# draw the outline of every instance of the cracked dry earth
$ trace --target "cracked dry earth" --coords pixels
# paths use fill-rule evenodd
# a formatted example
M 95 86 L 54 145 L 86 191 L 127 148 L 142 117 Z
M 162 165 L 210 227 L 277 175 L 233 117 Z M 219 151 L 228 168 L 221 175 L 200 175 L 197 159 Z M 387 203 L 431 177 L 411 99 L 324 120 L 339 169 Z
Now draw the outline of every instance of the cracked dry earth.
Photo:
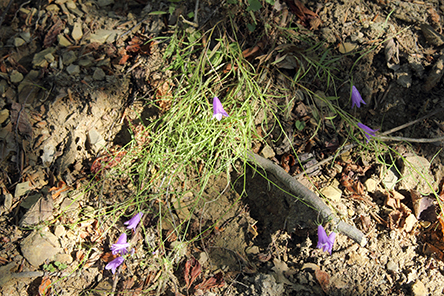
M 167 62 L 162 57 L 165 47 L 164 43 L 144 45 L 151 37 L 168 36 L 173 25 L 181 24 L 179 16 L 195 11 L 195 1 L 179 1 L 171 11 L 171 1 L 86 1 L 58 0 L 49 1 L 13 1 L 3 20 L 0 32 L 0 94 L 1 152 L 0 283 L 2 295 L 36 295 L 48 278 L 52 281 L 51 295 L 108 295 L 113 289 L 113 275 L 104 269 L 103 252 L 116 237 L 104 239 L 94 223 L 86 222 L 70 227 L 74 221 L 82 220 L 97 208 L 118 201 L 133 193 L 126 183 L 105 184 L 105 195 L 93 191 L 88 195 L 79 194 L 91 178 L 91 166 L 96 158 L 103 155 L 103 147 L 112 150 L 127 143 L 130 138 L 128 123 L 137 123 L 137 113 L 146 119 L 157 114 L 146 102 L 169 91 L 171 73 L 163 71 Z M 174 284 L 161 289 L 156 286 L 155 270 L 137 264 L 137 259 L 145 258 L 149 235 L 140 241 L 134 263 L 129 263 L 116 288 L 120 294 L 175 294 L 223 295 L 442 295 L 444 290 L 443 237 L 440 221 L 436 215 L 436 199 L 430 189 L 442 194 L 442 181 L 444 176 L 442 142 L 409 145 L 390 142 L 404 158 L 385 159 L 392 167 L 375 163 L 374 155 L 345 154 L 331 166 L 322 167 L 310 178 L 344 220 L 360 228 L 367 236 L 368 242 L 364 248 L 342 235 L 338 235 L 331 256 L 316 248 L 316 214 L 257 174 L 245 172 L 248 186 L 244 195 L 242 185 L 233 181 L 233 190 L 228 190 L 214 203 L 208 205 L 196 219 L 212 223 L 223 217 L 222 230 L 200 245 L 191 246 L 182 258 L 178 258 L 171 280 Z M 354 82 L 368 105 L 353 114 L 371 127 L 386 131 L 444 107 L 442 32 L 444 1 L 355 1 L 304 1 L 305 7 L 316 12 L 321 21 L 316 28 L 304 27 L 305 36 L 324 42 L 337 54 L 343 54 L 337 76 L 347 82 L 352 68 Z M 204 271 L 197 283 L 222 273 L 224 283 L 209 289 L 184 289 L 183 271 L 186 260 L 191 257 L 197 258 Z M 443 136 L 443 111 L 399 132 L 395 136 L 413 138 L 432 138 Z M 243 12 L 224 2 L 200 1 L 198 7 L 198 23 L 210 26 L 227 16 L 226 9 L 232 9 L 241 17 Z M 263 3 L 262 15 L 281 25 L 302 24 L 291 9 L 292 1 L 277 1 L 273 6 Z M 292 143 L 270 142 L 260 143 L 253 148 L 262 155 L 279 163 Z M 299 109 L 310 104 L 309 99 L 299 98 L 290 102 L 292 116 L 280 118 L 292 128 Z M 227 186 L 226 176 L 215 180 L 206 194 L 211 201 Z M 342 84 L 338 89 L 339 103 L 348 104 L 350 85 Z M 252 47 L 258 40 L 246 31 L 242 33 L 245 48 Z M 355 198 L 355 188 L 344 183 L 344 174 L 360 185 L 359 198 Z M 324 92 L 323 82 L 311 77 L 312 87 Z M 281 62 L 278 66 L 290 76 L 294 68 Z M 95 242 L 96 246 L 87 254 L 79 246 Z M 312 150 L 315 160 L 323 157 L 314 151 L 325 147 L 315 146 Z M 4 12 L 10 1 L 0 0 L 0 9 Z M 364 52 L 379 41 L 380 45 L 359 59 Z M 170 11 L 166 15 L 148 14 L 156 11 Z M 178 220 L 187 215 L 176 208 Z M 243 179 L 233 173 L 229 180 Z M 313 186 L 304 177 L 300 180 L 308 186 Z M 34 226 L 45 222 L 50 225 L 42 228 Z

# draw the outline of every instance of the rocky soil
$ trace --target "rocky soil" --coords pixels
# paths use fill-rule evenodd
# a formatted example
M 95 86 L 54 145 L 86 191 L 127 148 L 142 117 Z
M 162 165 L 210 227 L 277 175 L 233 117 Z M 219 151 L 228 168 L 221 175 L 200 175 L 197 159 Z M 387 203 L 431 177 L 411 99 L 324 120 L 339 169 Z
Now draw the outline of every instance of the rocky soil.
M 148 102 L 168 91 L 170 72 L 164 71 L 169 61 L 162 58 L 167 44 L 148 41 L 156 37 L 170 36 L 173 26 L 186 26 L 195 21 L 203 30 L 226 18 L 228 9 L 234 12 L 246 49 L 256 45 L 262 29 L 259 25 L 251 34 L 241 19 L 243 14 L 229 1 L 193 1 L 126 1 L 98 0 L 12 1 L 0 0 L 1 17 L 0 40 L 0 154 L 1 158 L 0 237 L 0 283 L 2 295 L 35 295 L 51 281 L 51 295 L 105 295 L 113 293 L 199 295 L 440 295 L 444 293 L 444 260 L 443 221 L 436 213 L 438 196 L 443 194 L 444 126 L 444 56 L 442 32 L 444 1 L 303 1 L 307 10 L 298 16 L 297 1 L 275 1 L 275 5 L 265 4 L 256 14 L 257 18 L 285 26 L 300 26 L 303 36 L 320 43 L 341 58 L 333 72 L 342 83 L 336 87 L 337 93 L 330 93 L 321 79 L 307 77 L 311 90 L 325 96 L 338 96 L 341 106 L 349 106 L 351 78 L 366 102 L 365 107 L 350 112 L 381 133 L 426 116 L 415 124 L 390 134 L 407 140 L 386 142 L 400 154 L 387 153 L 384 166 L 374 155 L 360 154 L 353 150 L 313 170 L 309 176 L 295 176 L 313 191 L 319 189 L 342 218 L 365 232 L 368 242 L 363 248 L 343 235 L 338 235 L 331 255 L 316 248 L 317 214 L 280 189 L 278 179 L 272 184 L 257 173 L 246 171 L 247 186 L 245 195 L 237 174 L 214 179 L 207 200 L 213 200 L 222 192 L 216 203 L 206 203 L 195 222 L 211 224 L 219 220 L 218 229 L 200 243 L 190 246 L 181 258 L 177 258 L 169 283 L 163 284 L 154 266 L 141 266 L 136 259 L 117 279 L 104 267 L 108 261 L 104 256 L 114 239 L 115 231 L 107 228 L 109 222 L 84 219 L 101 207 L 123 200 L 135 190 L 119 179 L 104 181 L 102 191 L 95 187 L 83 195 L 83 188 L 94 178 L 92 168 L 95 160 L 108 156 L 131 140 L 131 133 L 138 135 L 139 113 L 145 119 L 159 114 Z M 309 99 L 300 93 L 290 93 L 290 114 L 283 114 L 281 118 L 295 143 L 269 141 L 255 145 L 254 151 L 284 166 L 290 145 L 305 144 L 310 135 L 298 133 L 294 122 L 305 116 L 312 117 Z M 327 127 L 313 146 L 306 144 L 297 149 L 299 157 L 307 157 L 307 168 L 335 153 L 327 145 L 334 142 Z M 184 278 L 184 268 L 195 257 L 203 270 L 188 290 Z M 144 233 L 134 258 L 145 258 L 152 233 Z M 273 66 L 291 76 L 296 72 L 289 55 Z M 290 164 L 288 170 L 293 176 L 300 172 L 299 166 Z M 277 84 L 276 88 L 286 92 L 290 88 Z M 307 133 L 315 129 L 307 119 Z M 176 214 L 179 220 L 184 214 L 177 206 Z M 233 189 L 224 190 L 229 178 Z M 262 56 L 272 49 L 262 48 Z M 200 230 L 196 223 L 191 232 Z M 163 225 L 167 232 L 171 226 Z

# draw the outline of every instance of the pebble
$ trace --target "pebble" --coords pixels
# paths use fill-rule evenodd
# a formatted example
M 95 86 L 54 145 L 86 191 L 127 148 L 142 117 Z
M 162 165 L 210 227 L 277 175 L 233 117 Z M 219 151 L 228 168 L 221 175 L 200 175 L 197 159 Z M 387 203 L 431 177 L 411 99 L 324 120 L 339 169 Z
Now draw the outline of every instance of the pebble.
M 102 44 L 103 44 L 106 42 L 108 42 L 109 43 L 114 41 L 117 36 L 117 32 L 110 30 L 102 29 L 95 32 L 95 33 L 90 35 L 90 41 L 91 43 L 96 42 Z
M 17 38 L 14 38 L 14 46 L 19 47 L 23 45 L 24 43 L 25 45 L 25 40 L 19 37 L 15 37 Z
M 57 14 L 60 9 L 61 8 L 57 5 L 55 4 L 51 4 L 47 6 L 46 5 L 45 9 L 47 12 L 51 12 L 55 14 L 56 16 Z
M 106 76 L 104 71 L 101 69 L 103 68 L 97 67 L 94 72 L 93 75 L 93 79 L 97 81 L 104 80 Z
M 60 34 L 56 37 L 58 38 L 58 42 L 59 46 L 63 47 L 67 47 L 72 45 L 72 44 L 64 35 Z
M 76 61 L 77 57 L 74 51 L 66 51 L 68 52 L 64 52 L 62 56 L 64 66 L 65 65 L 69 65 Z
M 33 67 L 40 67 L 44 68 L 48 66 L 48 64 L 54 61 L 55 59 L 53 55 L 53 53 L 57 50 L 53 47 L 50 47 L 35 54 L 32 61 Z
M 400 170 L 403 177 L 399 183 L 399 190 L 409 190 L 414 189 L 420 192 L 424 195 L 431 193 L 431 189 L 428 184 L 434 184 L 434 179 L 429 172 L 430 168 L 430 162 L 426 158 L 419 156 L 414 155 L 412 156 L 408 156 L 403 158 L 402 166 Z
M 19 183 L 16 185 L 15 192 L 14 196 L 16 199 L 24 195 L 30 191 L 31 189 L 30 183 L 27 181 L 25 182 Z
M 393 190 L 399 178 L 398 179 L 397 172 L 392 168 L 388 169 L 388 170 L 384 167 L 381 171 L 381 177 L 382 182 L 388 189 Z
M 83 36 L 82 28 L 81 27 L 81 23 L 79 22 L 75 22 L 74 25 L 72 32 L 72 36 L 74 40 L 79 41 Z
M 398 272 L 398 265 L 394 262 L 390 260 L 391 261 L 388 261 L 387 265 L 387 269 L 389 272 L 396 273 Z
M 274 151 L 269 145 L 265 145 L 262 150 L 261 153 L 261 155 L 265 158 L 270 159 L 274 157 L 275 156 L 275 152 Z
M 366 180 L 364 184 L 366 188 L 367 191 L 371 193 L 374 193 L 376 191 L 377 183 L 374 179 L 370 178 Z
M 106 147 L 106 142 L 100 133 L 94 128 L 93 128 L 89 131 L 88 135 L 88 139 L 89 143 L 93 149 L 93 150 L 98 151 L 104 147 L 105 145 Z
M 10 79 L 12 83 L 18 83 L 22 81 L 24 77 L 23 78 L 23 74 L 22 74 L 16 70 L 13 70 L 10 75 Z
M 80 74 L 80 67 L 77 65 L 72 64 L 70 65 L 66 68 L 66 70 L 68 73 L 68 74 L 72 75 L 76 75 Z
M 31 264 L 35 267 L 37 267 L 44 263 L 47 260 L 51 260 L 57 253 L 61 253 L 63 251 L 60 247 L 57 237 L 50 232 L 48 227 L 46 227 L 41 230 L 35 230 L 27 237 L 22 241 L 20 245 L 21 251 L 23 255 L 27 260 Z
M 420 280 L 417 280 L 412 286 L 412 295 L 415 296 L 424 296 L 428 294 L 427 288 L 425 286 Z
M 334 201 L 339 202 L 341 201 L 342 191 L 338 188 L 334 186 L 330 185 L 326 187 L 325 187 L 320 191 L 323 195 L 329 199 Z

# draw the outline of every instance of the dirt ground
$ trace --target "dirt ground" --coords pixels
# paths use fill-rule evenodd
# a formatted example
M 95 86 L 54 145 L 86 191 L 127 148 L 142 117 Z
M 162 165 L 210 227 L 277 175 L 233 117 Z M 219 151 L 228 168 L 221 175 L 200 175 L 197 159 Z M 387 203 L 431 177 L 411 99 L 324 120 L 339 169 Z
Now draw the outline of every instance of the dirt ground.
M 201 204 L 190 227 L 191 236 L 216 223 L 218 229 L 195 244 L 175 264 L 170 283 L 148 292 L 155 281 L 161 281 L 149 266 L 129 265 L 116 284 L 102 256 L 112 239 L 94 241 L 94 225 L 80 225 L 78 229 L 63 226 L 99 207 L 124 199 L 135 191 L 125 183 L 104 182 L 104 193 L 95 188 L 81 198 L 77 196 L 92 177 L 91 166 L 103 152 L 103 146 L 115 150 L 129 142 L 139 113 L 143 119 L 158 115 L 146 103 L 163 89 L 171 73 L 163 71 L 169 61 L 162 59 L 165 43 L 144 45 L 152 38 L 170 35 L 172 26 L 189 24 L 180 17 L 196 11 L 199 26 L 206 29 L 226 17 L 232 1 L 196 1 L 174 1 L 175 9 L 166 14 L 148 13 L 169 10 L 173 2 L 140 0 L 134 1 L 93 0 L 15 1 L 0 0 L 3 21 L 0 31 L 0 101 L 1 177 L 2 195 L 0 199 L 0 283 L 2 295 L 35 295 L 49 277 L 53 285 L 51 295 L 109 295 L 113 290 L 120 294 L 251 295 L 438 295 L 444 294 L 444 246 L 440 221 L 435 213 L 436 199 L 429 187 L 441 194 L 444 175 L 444 141 L 406 144 L 397 141 L 387 142 L 410 162 L 404 162 L 392 153 L 385 156 L 386 167 L 372 155 L 363 155 L 352 151 L 299 179 L 313 190 L 320 190 L 343 219 L 365 233 L 369 243 L 362 247 L 339 233 L 331 255 L 316 248 L 318 215 L 282 189 L 278 179 L 262 171 L 267 179 L 251 170 L 215 178 L 206 193 L 208 202 Z M 302 1 L 311 12 L 304 21 L 299 18 L 291 0 L 265 4 L 257 16 L 285 26 L 298 25 L 315 42 L 321 42 L 341 58 L 332 72 L 342 84 L 337 85 L 337 93 L 326 93 L 325 81 L 309 75 L 303 83 L 313 91 L 326 96 L 338 96 L 341 106 L 349 105 L 351 78 L 367 105 L 351 113 L 367 125 L 384 132 L 436 111 L 434 115 L 390 135 L 412 139 L 438 138 L 444 136 L 444 57 L 442 32 L 444 1 Z M 267 141 L 271 152 L 261 143 L 252 149 L 279 164 L 288 156 L 290 144 L 298 145 L 307 135 L 299 135 L 294 124 L 302 108 L 311 104 L 307 98 L 291 100 L 290 116 L 281 115 L 285 128 L 295 139 L 294 143 Z M 327 144 L 340 140 L 325 128 L 312 146 L 296 150 L 312 164 L 334 154 Z M 257 44 L 262 26 L 250 33 L 242 19 L 242 12 L 233 9 L 245 50 Z M 191 289 L 185 288 L 184 265 L 192 257 L 199 261 L 203 271 Z M 274 65 L 290 76 L 296 74 L 290 58 Z M 33 226 L 45 221 L 51 224 L 36 235 Z M 86 254 L 79 247 L 91 242 L 98 244 Z M 218 280 L 207 288 L 195 285 L 211 278 Z M 146 256 L 141 245 L 136 252 L 139 259 Z M 290 88 L 279 85 L 275 76 L 277 90 L 285 92 Z M 389 197 L 387 188 L 393 189 L 399 196 Z M 179 221 L 185 213 L 176 208 L 176 216 Z M 299 172 L 295 164 L 288 170 L 295 175 Z M 163 225 L 163 230 L 168 231 L 172 225 Z M 149 234 L 143 240 L 150 245 Z M 59 269 L 54 263 L 66 265 Z

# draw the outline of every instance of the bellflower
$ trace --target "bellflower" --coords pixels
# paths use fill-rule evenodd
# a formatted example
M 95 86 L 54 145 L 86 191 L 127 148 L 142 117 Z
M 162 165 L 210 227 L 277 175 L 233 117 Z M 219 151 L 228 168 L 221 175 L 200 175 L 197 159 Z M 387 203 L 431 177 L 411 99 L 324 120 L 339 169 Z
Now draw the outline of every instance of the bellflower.
M 327 251 L 331 254 L 332 252 L 332 248 L 334 244 L 336 234 L 335 232 L 331 232 L 329 236 L 327 236 L 326 232 L 322 225 L 318 225 L 318 239 L 317 248 L 322 249 L 324 252 Z
M 111 250 L 113 255 L 121 254 L 124 255 L 128 252 L 127 249 L 130 245 L 131 244 L 127 243 L 127 235 L 124 233 L 122 233 L 117 242 L 111 246 Z
M 105 267 L 107 270 L 111 269 L 112 273 L 115 274 L 117 268 L 123 263 L 124 259 L 124 258 L 120 256 L 109 262 Z
M 362 98 L 359 92 L 355 86 L 353 84 L 352 89 L 352 93 L 351 97 L 352 101 L 352 108 L 356 105 L 359 109 L 361 105 L 360 105 L 361 103 L 366 104 L 364 100 Z
M 220 101 L 217 97 L 214 97 L 213 100 L 213 118 L 215 118 L 219 121 L 221 120 L 223 116 L 227 117 L 229 116 L 225 110 L 224 110 L 222 105 Z
M 137 214 L 129 220 L 124 223 L 124 225 L 127 225 L 126 229 L 131 229 L 135 230 L 141 219 L 144 213 L 140 212 Z
M 361 123 L 358 123 L 358 127 L 365 133 L 365 138 L 366 136 L 367 140 L 368 143 L 371 137 L 375 137 L 375 132 L 379 131 L 378 130 L 374 130 L 365 125 Z

